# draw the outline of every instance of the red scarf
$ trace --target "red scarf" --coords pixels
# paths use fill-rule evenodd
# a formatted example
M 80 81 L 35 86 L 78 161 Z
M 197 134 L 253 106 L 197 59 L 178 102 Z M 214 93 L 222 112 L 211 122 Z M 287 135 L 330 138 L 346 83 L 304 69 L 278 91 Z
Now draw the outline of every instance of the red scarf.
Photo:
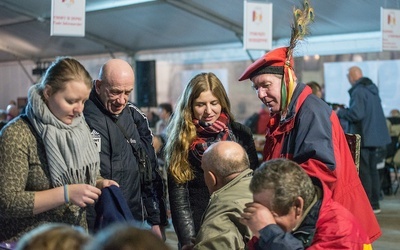
M 193 123 L 195 124 L 197 133 L 197 137 L 192 143 L 190 147 L 190 153 L 201 165 L 201 159 L 205 150 L 212 144 L 219 141 L 225 141 L 227 140 L 232 141 L 236 140 L 232 132 L 228 126 L 230 120 L 228 115 L 225 113 L 221 113 L 219 117 L 213 124 L 209 125 L 197 119 L 193 119 Z

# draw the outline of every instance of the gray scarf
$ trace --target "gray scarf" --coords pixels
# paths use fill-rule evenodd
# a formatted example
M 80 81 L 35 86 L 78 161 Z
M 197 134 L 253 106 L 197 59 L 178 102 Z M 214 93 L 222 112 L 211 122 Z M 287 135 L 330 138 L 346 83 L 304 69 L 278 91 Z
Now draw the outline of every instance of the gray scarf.
M 26 110 L 27 116 L 35 129 L 42 139 L 45 147 L 52 185 L 55 187 L 62 186 L 66 184 L 87 183 L 95 185 L 96 179 L 99 169 L 100 160 L 98 151 L 96 149 L 88 127 L 83 116 L 76 117 L 69 126 L 56 118 L 49 109 L 38 93 L 38 85 L 36 84 L 29 89 L 28 94 L 28 102 Z

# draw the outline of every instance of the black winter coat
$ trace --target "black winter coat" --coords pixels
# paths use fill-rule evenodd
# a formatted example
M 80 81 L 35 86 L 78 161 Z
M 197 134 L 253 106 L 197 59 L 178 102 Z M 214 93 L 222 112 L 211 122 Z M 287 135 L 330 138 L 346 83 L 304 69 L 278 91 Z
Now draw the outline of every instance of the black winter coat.
M 152 145 L 152 134 L 148 124 L 146 116 L 135 106 L 129 103 L 119 116 L 115 116 L 108 112 L 100 101 L 94 89 L 92 89 L 89 99 L 85 104 L 84 113 L 87 122 L 92 131 L 93 138 L 100 138 L 101 149 L 100 154 L 101 165 L 100 172 L 103 178 L 115 180 L 119 184 L 124 196 L 135 219 L 139 221 L 147 220 L 150 225 L 167 224 L 165 206 L 163 197 L 164 193 L 162 180 L 158 172 L 158 165 L 154 149 Z M 146 151 L 150 159 L 153 171 L 152 181 L 151 185 L 142 185 L 138 165 L 138 160 L 134 154 L 131 146 L 125 137 L 124 132 L 128 135 L 133 143 L 139 143 Z M 126 131 L 122 132 L 117 123 Z

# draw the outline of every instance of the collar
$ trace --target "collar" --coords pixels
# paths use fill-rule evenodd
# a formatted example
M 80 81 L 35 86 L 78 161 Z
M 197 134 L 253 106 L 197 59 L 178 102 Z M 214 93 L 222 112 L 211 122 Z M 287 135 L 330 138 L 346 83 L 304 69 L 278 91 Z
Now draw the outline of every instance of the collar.
M 225 190 L 226 190 L 235 185 L 242 179 L 246 177 L 252 177 L 253 175 L 253 170 L 251 169 L 246 169 L 233 179 L 226 184 L 221 188 L 214 192 L 213 193 L 211 196 L 211 197 L 215 197 L 216 196 L 220 193 L 221 193 Z
M 317 201 L 322 199 L 322 191 L 320 187 L 314 186 L 316 190 L 316 192 L 314 196 L 313 200 L 309 206 L 304 211 L 300 220 L 296 226 L 292 230 L 292 232 L 296 231 L 304 221 L 306 217 L 307 217 L 311 210 L 317 202 Z

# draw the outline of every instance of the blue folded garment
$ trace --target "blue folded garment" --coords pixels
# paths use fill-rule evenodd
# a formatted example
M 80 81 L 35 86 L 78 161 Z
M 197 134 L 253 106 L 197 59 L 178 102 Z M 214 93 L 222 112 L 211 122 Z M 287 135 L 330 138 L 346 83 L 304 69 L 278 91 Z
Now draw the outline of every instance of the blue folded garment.
M 99 198 L 95 205 L 96 214 L 95 227 L 94 226 L 95 232 L 117 222 L 127 222 L 138 226 L 141 222 L 136 221 L 133 216 L 129 208 L 120 188 L 114 185 L 102 189 L 102 193 Z

